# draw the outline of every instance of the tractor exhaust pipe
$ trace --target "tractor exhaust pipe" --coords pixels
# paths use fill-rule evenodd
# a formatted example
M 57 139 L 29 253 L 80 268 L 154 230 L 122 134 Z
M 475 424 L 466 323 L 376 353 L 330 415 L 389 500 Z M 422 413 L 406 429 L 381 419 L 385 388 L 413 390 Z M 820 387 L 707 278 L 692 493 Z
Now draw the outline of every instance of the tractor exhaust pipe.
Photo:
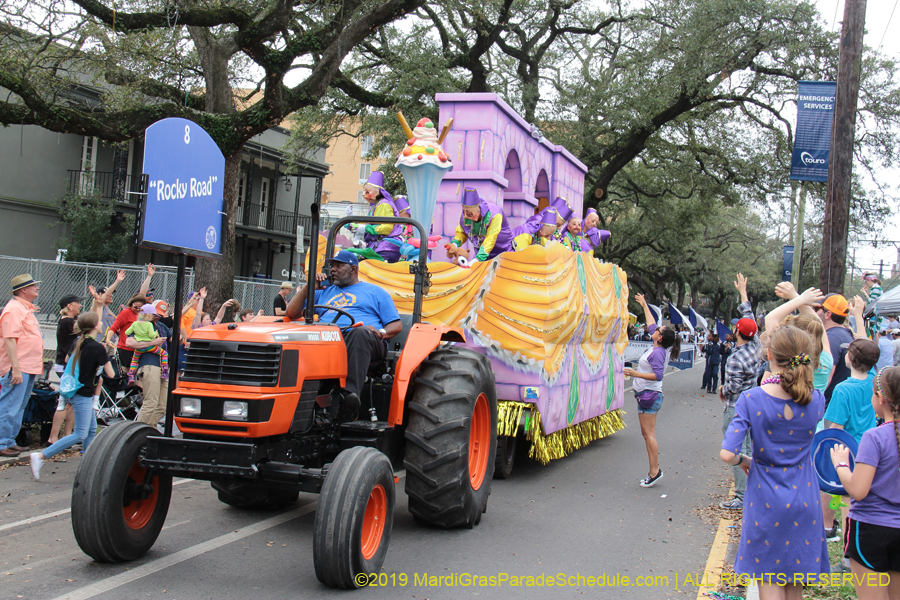
M 305 324 L 309 325 L 314 322 L 314 296 L 317 285 L 316 277 L 319 229 L 320 209 L 319 202 L 314 202 L 311 207 L 311 217 L 310 240 L 308 255 L 307 290 L 306 307 L 304 313 Z

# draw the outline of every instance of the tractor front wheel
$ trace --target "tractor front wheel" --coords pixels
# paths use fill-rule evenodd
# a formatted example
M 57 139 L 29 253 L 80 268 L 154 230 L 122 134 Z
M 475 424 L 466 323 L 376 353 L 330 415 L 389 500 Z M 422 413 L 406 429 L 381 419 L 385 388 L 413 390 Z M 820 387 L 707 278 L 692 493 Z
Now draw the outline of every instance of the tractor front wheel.
M 467 349 L 452 347 L 435 351 L 423 362 L 415 381 L 411 400 L 408 405 L 408 423 L 406 431 L 406 491 L 409 497 L 409 510 L 418 520 L 440 528 L 474 527 L 485 513 L 494 470 L 497 445 L 497 400 L 491 363 L 485 356 Z
M 76 473 L 73 487 L 71 509 L 73 529 L 77 543 L 85 553 L 100 562 L 118 562 L 132 560 L 144 555 L 154 544 L 165 522 L 172 491 L 172 477 L 150 473 L 139 464 L 140 452 L 149 436 L 161 434 L 154 428 L 139 422 L 119 422 L 101 432 L 89 447 Z
M 329 468 L 319 498 L 314 527 L 314 565 L 317 578 L 324 584 L 332 588 L 353 589 L 366 586 L 379 571 L 387 553 L 392 530 L 395 496 L 393 471 L 388 457 L 374 448 L 354 447 L 342 451 Z

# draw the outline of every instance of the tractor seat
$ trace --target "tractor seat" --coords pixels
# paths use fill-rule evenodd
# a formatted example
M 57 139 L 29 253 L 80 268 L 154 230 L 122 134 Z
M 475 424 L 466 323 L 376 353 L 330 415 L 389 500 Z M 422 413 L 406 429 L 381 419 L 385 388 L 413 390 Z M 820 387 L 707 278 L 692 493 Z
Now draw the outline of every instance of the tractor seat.
M 399 357 L 406 342 L 413 323 L 412 314 L 400 313 L 400 319 L 402 324 L 402 328 L 400 333 L 388 341 L 388 345 L 387 360 L 392 361 L 396 361 Z

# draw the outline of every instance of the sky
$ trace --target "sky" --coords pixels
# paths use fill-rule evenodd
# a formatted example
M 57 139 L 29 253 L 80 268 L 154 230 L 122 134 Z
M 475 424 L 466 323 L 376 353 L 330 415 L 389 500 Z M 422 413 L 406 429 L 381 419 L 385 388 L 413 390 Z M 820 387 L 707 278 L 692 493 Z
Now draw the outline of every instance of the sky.
M 880 48 L 882 53 L 895 58 L 900 58 L 900 8 L 897 0 L 868 0 L 866 8 L 866 34 L 864 40 L 865 47 Z M 897 219 L 899 206 L 896 199 L 892 206 L 894 211 L 881 233 L 885 239 L 897 241 L 899 244 L 882 244 L 875 248 L 868 244 L 858 244 L 850 248 L 848 260 L 852 259 L 854 247 L 856 251 L 856 264 L 860 269 L 876 271 L 880 260 L 884 260 L 886 276 L 890 271 L 890 265 L 897 263 L 900 244 L 900 219 Z M 840 31 L 845 5 L 844 0 L 815 0 L 814 3 L 818 8 L 827 26 L 833 31 Z M 900 168 L 883 172 L 883 181 L 894 187 L 895 191 L 900 191 Z

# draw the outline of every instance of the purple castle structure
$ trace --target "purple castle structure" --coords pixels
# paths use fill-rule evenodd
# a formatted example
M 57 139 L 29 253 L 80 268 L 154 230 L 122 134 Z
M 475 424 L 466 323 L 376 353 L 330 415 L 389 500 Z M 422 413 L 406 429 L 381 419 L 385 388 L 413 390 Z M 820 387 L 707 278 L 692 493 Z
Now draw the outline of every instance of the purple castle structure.
M 566 199 L 576 215 L 583 216 L 584 178 L 588 168 L 562 146 L 553 145 L 494 93 L 463 94 L 450 93 L 435 95 L 440 106 L 439 131 L 449 119 L 453 119 L 452 130 L 444 141 L 443 148 L 453 161 L 454 169 L 445 175 L 439 190 L 434 216 L 434 233 L 452 239 L 459 221 L 461 206 L 460 202 L 464 188 L 475 188 L 486 201 L 502 206 L 511 228 L 521 225 L 526 219 L 558 197 Z M 438 246 L 435 258 L 444 258 L 443 248 Z

